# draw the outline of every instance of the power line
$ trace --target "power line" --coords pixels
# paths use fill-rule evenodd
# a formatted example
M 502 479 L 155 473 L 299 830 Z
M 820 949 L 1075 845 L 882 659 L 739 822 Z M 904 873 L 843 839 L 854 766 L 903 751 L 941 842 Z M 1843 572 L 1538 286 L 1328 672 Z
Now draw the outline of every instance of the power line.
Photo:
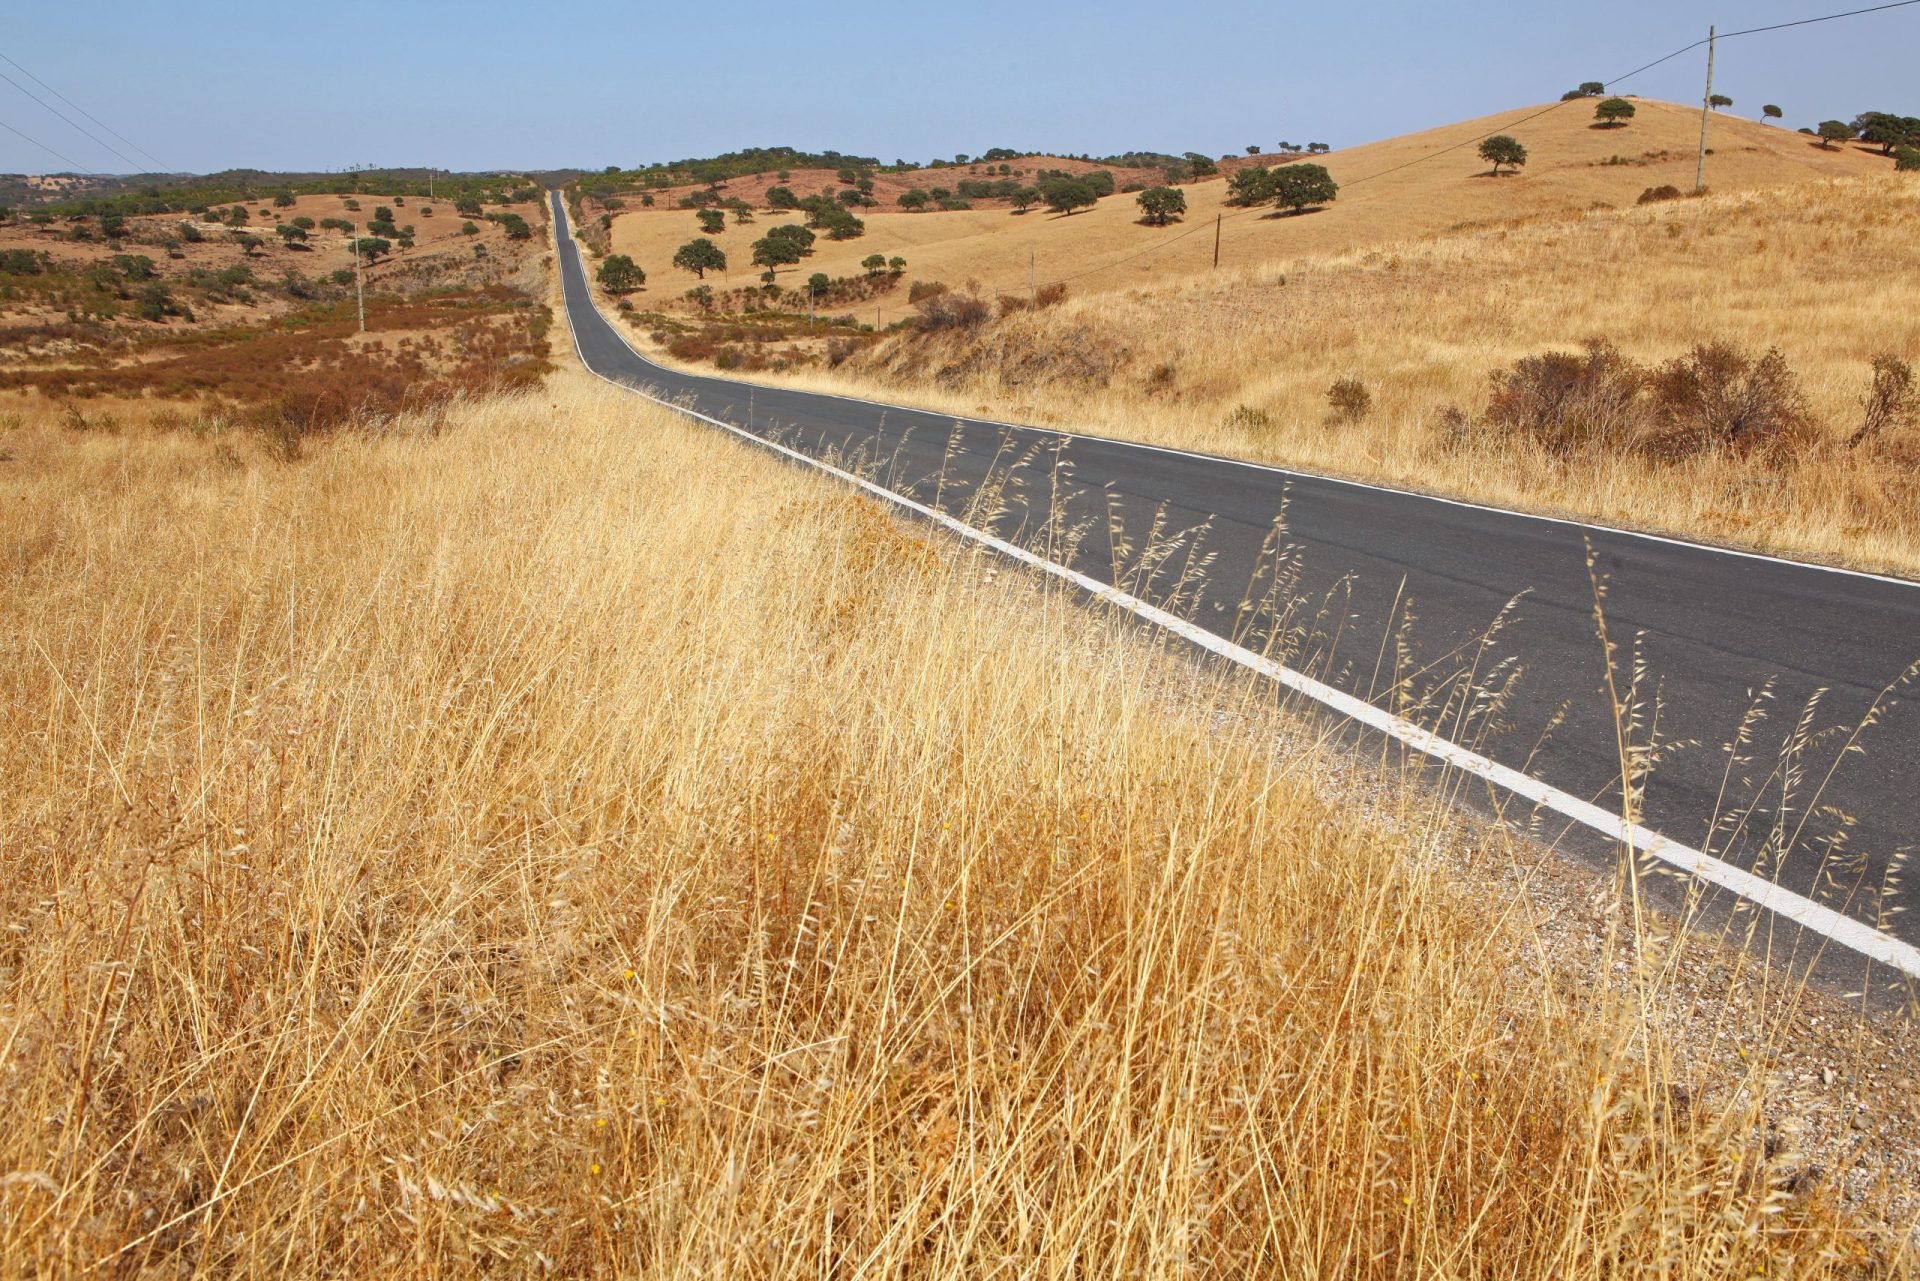
M 65 162 L 76 173 L 88 172 L 79 163 L 66 156 L 62 153 L 30 136 L 4 121 L 0 121 L 0 128 L 3 128 Z
M 9 56 L 0 52 L 0 58 L 99 127 L 155 164 L 159 172 L 170 172 L 168 166 L 143 147 L 116 131 L 41 79 Z
M 101 147 L 112 153 L 128 166 L 130 170 L 136 171 L 141 167 L 138 163 L 76 122 L 8 76 L 4 72 L 0 72 L 0 79 L 11 85 Z
M 1844 18 L 1868 14 L 1920 4 L 1920 0 L 1894 0 L 1894 2 L 1833 14 L 1748 29 L 1727 33 L 1718 38 L 1723 39 L 1808 25 Z

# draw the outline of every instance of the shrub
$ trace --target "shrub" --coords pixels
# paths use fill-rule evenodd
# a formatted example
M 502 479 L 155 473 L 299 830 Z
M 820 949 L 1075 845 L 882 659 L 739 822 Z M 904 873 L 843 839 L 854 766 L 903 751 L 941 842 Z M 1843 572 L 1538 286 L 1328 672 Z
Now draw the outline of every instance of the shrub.
M 911 188 L 896 198 L 899 206 L 910 211 L 917 211 L 924 210 L 932 198 L 929 192 L 918 188 Z
M 1553 454 L 1566 458 L 1585 451 L 1620 451 L 1670 463 L 1716 449 L 1777 463 L 1818 438 L 1818 429 L 1795 377 L 1777 348 L 1757 358 L 1724 343 L 1703 344 L 1652 372 L 1627 359 L 1605 338 L 1587 341 L 1584 354 L 1552 352 L 1519 360 L 1512 369 L 1495 373 L 1486 422 L 1491 428 L 1529 438 Z
M 48 255 L 28 249 L 9 249 L 0 251 L 0 274 L 15 275 L 38 275 L 43 273 L 50 260 Z
M 1270 413 L 1263 409 L 1242 404 L 1237 406 L 1226 415 L 1222 425 L 1229 430 L 1248 432 L 1265 432 L 1271 430 L 1273 421 Z
M 1055 282 L 1040 287 L 1035 291 L 1034 306 L 1043 309 L 1057 305 L 1066 299 L 1068 291 L 1066 282 Z
M 917 326 L 924 331 L 975 328 L 990 318 L 991 309 L 988 303 L 975 294 L 943 291 L 922 298 L 917 304 L 920 314 Z
M 947 292 L 949 287 L 943 283 L 935 281 L 916 281 L 909 287 L 908 302 L 916 305 L 924 300 Z
M 1818 438 L 1818 428 L 1794 374 L 1776 347 L 1756 359 L 1723 342 L 1696 346 L 1688 355 L 1667 363 L 1649 382 L 1655 422 L 1643 442 L 1644 452 L 1669 461 L 1720 447 L 1742 456 L 1761 456 L 1776 462 Z
M 1643 205 L 1673 200 L 1682 198 L 1683 194 L 1679 188 L 1670 184 L 1665 184 L 1645 189 L 1638 198 L 1637 203 Z
M 1495 372 L 1486 421 L 1492 429 L 1528 438 L 1551 453 L 1564 457 L 1589 448 L 1608 450 L 1621 448 L 1634 438 L 1643 420 L 1640 399 L 1646 372 L 1622 355 L 1610 341 L 1597 338 L 1587 341 L 1583 354 L 1552 352 L 1520 359 L 1510 370 Z
M 1358 424 L 1368 416 L 1372 404 L 1370 392 L 1364 383 L 1357 379 L 1349 377 L 1337 380 L 1328 389 L 1327 396 L 1330 408 L 1329 421 L 1338 424 Z
M 1920 171 L 1920 148 L 1904 146 L 1895 148 L 1893 153 L 1896 171 L 1909 172 Z
M 1920 393 L 1912 367 L 1891 353 L 1874 357 L 1872 380 L 1863 407 L 1863 422 L 1848 440 L 1849 447 L 1856 447 L 1869 440 L 1889 434 L 1893 430 L 1920 422 Z
M 111 259 L 112 264 L 129 281 L 144 281 L 152 279 L 155 274 L 155 264 L 150 258 L 144 255 L 118 254 Z
M 904 257 L 896 255 L 888 260 L 887 267 L 889 274 L 897 277 L 907 269 L 907 261 Z
M 473 221 L 467 220 L 462 223 L 459 229 L 461 234 L 469 236 L 474 236 L 479 234 L 480 229 Z
M 1143 214 L 1142 221 L 1152 226 L 1164 226 L 1184 215 L 1187 207 L 1184 194 L 1174 187 L 1161 186 L 1141 191 L 1135 199 Z

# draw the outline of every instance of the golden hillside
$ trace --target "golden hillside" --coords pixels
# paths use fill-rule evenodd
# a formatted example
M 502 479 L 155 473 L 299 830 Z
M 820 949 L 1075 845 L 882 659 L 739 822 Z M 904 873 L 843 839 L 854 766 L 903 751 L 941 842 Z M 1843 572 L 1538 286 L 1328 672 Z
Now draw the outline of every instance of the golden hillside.
M 788 284 L 816 271 L 839 277 L 858 274 L 860 260 L 875 252 L 908 259 L 906 279 L 877 309 L 884 322 L 906 315 L 906 286 L 915 280 L 978 281 L 990 292 L 1025 293 L 1031 276 L 1040 282 L 1071 277 L 1075 292 L 1098 292 L 1191 277 L 1212 265 L 1214 217 L 1221 214 L 1221 265 L 1247 266 L 1426 235 L 1488 222 L 1561 214 L 1597 205 L 1630 206 L 1649 186 L 1693 186 L 1699 109 L 1640 99 L 1636 119 L 1621 128 L 1595 128 L 1589 102 L 1536 105 L 1340 151 L 1323 159 L 1343 189 L 1336 203 L 1317 213 L 1291 218 L 1227 207 L 1224 176 L 1186 186 L 1186 223 L 1163 229 L 1141 226 L 1133 196 L 1116 194 L 1089 211 L 1063 218 L 1038 209 L 1022 216 L 1003 207 L 916 214 L 878 210 L 863 213 L 868 233 L 848 242 L 820 241 L 804 266 L 782 273 Z M 1892 162 L 1865 148 L 1824 149 L 1803 134 L 1721 113 L 1712 120 L 1707 180 L 1714 192 L 1776 187 L 1820 178 L 1885 173 Z M 692 211 L 658 207 L 623 211 L 613 220 L 613 249 L 631 255 L 649 272 L 652 306 L 698 282 L 668 265 L 676 247 L 699 234 Z M 1511 131 L 1532 153 L 1523 172 L 1493 180 L 1472 143 L 1485 134 Z M 749 245 L 775 217 L 763 214 L 753 226 L 730 226 L 716 239 L 732 259 L 726 285 L 750 284 Z M 1227 169 L 1279 159 L 1261 156 L 1225 163 Z M 958 179 L 966 169 L 938 171 Z

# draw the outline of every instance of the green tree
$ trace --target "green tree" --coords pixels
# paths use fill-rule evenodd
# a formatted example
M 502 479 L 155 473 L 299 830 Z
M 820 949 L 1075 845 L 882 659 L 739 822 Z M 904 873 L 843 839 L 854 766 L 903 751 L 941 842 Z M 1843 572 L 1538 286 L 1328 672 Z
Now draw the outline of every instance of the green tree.
M 1037 188 L 1029 186 L 1022 186 L 1013 191 L 1009 197 L 1017 213 L 1022 213 L 1026 212 L 1041 201 L 1041 193 Z
M 1316 154 L 1323 155 L 1329 153 L 1331 149 L 1330 145 L 1323 142 L 1310 142 L 1307 146 L 1306 150 L 1308 154 Z
M 1183 158 L 1187 162 L 1193 177 L 1203 177 L 1212 175 L 1217 172 L 1217 166 L 1211 157 L 1202 153 L 1186 152 Z
M 291 190 L 278 192 L 273 198 L 273 205 L 278 208 L 289 208 L 295 205 L 296 199 Z
M 1253 166 L 1236 171 L 1228 178 L 1228 192 L 1226 203 L 1233 206 L 1254 206 L 1271 200 L 1274 190 L 1273 170 L 1263 166 Z
M 900 207 L 911 212 L 917 212 L 925 209 L 932 199 L 930 193 L 920 188 L 910 188 L 896 199 Z
M 479 234 L 480 229 L 472 220 L 467 220 L 462 223 L 459 229 L 460 233 L 469 236 L 474 236 Z
M 1256 156 L 1262 154 L 1262 148 L 1258 145 L 1248 145 L 1245 149 L 1247 155 L 1252 156 Z
M 390 251 L 392 247 L 391 243 L 383 237 L 356 237 L 353 243 L 355 249 L 368 263 L 372 263 Z
M 862 260 L 861 266 L 870 277 L 880 275 L 886 270 L 887 262 L 886 256 L 880 253 L 872 253 Z
M 751 248 L 751 263 L 764 269 L 763 278 L 770 280 L 778 267 L 798 263 L 803 255 L 796 243 L 788 239 L 769 235 L 753 242 Z
M 808 288 L 810 296 L 817 297 L 824 295 L 830 291 L 832 282 L 829 276 L 823 272 L 815 272 L 808 278 Z
M 1721 94 L 1712 94 L 1708 99 L 1709 107 L 1716 110 L 1734 105 L 1734 101 L 1731 97 Z
M 725 253 L 708 238 L 700 237 L 684 244 L 676 251 L 671 264 L 680 269 L 691 272 L 703 280 L 706 270 L 724 270 L 728 262 Z
M 1095 206 L 1098 198 L 1093 188 L 1084 182 L 1065 178 L 1053 178 L 1040 185 L 1041 196 L 1047 207 L 1064 216 L 1070 216 L 1079 209 Z
M 611 293 L 625 294 L 645 286 L 646 274 L 627 254 L 612 254 L 603 260 L 596 274 L 596 280 Z
M 785 186 L 775 186 L 770 188 L 766 194 L 766 200 L 769 207 L 773 209 L 798 209 L 799 201 L 793 190 Z
M 264 243 L 261 238 L 250 233 L 236 230 L 231 233 L 233 239 L 242 247 L 244 255 L 250 257 L 257 254 Z
M 311 231 L 316 227 L 315 219 L 301 214 L 290 220 L 291 225 L 305 231 Z
M 151 259 L 144 255 L 118 254 L 111 259 L 113 265 L 128 281 L 145 281 L 153 278 L 155 274 L 155 265 Z
M 1184 215 L 1187 208 L 1184 193 L 1173 186 L 1152 187 L 1137 194 L 1136 201 L 1143 214 L 1143 221 L 1150 226 L 1165 226 Z
M 1865 112 L 1852 123 L 1859 140 L 1882 147 L 1882 154 L 1891 156 L 1897 146 L 1920 146 L 1920 119 L 1905 117 L 1883 112 Z
M 1610 97 L 1596 104 L 1595 113 L 1596 120 L 1609 127 L 1615 127 L 1623 125 L 1634 117 L 1637 109 L 1633 103 L 1620 97 Z
M 726 224 L 725 213 L 717 209 L 701 209 L 697 216 L 701 231 L 710 235 L 720 234 L 724 231 Z
M 309 238 L 306 230 L 290 224 L 281 224 L 276 227 L 276 232 L 291 249 L 296 243 L 303 245 Z
M 1907 172 L 1920 171 L 1920 148 L 1908 146 L 1899 146 L 1894 149 L 1893 153 L 1896 171 Z
M 894 256 L 888 260 L 888 270 L 891 275 L 898 276 L 906 270 L 907 260 L 900 256 Z
M 1763 119 L 1774 120 L 1783 118 L 1783 109 L 1775 104 L 1764 104 L 1762 108 Z
M 1831 149 L 1834 142 L 1844 143 L 1854 139 L 1856 132 L 1852 125 L 1838 120 L 1827 120 L 1818 125 L 1817 132 L 1823 149 Z
M 1337 198 L 1338 185 L 1323 165 L 1298 163 L 1283 166 L 1273 171 L 1274 187 L 1273 199 L 1276 205 L 1288 207 L 1298 214 L 1311 207 L 1331 202 Z
M 1480 157 L 1493 165 L 1493 173 L 1497 178 L 1503 165 L 1517 168 L 1526 164 L 1528 157 L 1526 149 L 1517 139 L 1508 135 L 1494 135 L 1483 140 L 1478 148 Z

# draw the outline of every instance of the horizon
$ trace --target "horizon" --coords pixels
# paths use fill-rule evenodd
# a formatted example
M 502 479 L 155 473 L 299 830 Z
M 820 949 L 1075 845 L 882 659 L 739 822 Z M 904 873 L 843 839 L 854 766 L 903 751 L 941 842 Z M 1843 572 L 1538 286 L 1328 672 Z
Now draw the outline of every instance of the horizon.
M 208 174 L 233 169 L 319 173 L 414 168 L 483 172 L 624 168 L 771 145 L 919 163 L 1000 147 L 1094 157 L 1139 150 L 1218 155 L 1319 140 L 1340 149 L 1550 101 L 1582 81 L 1619 75 L 1704 36 L 1710 14 L 1684 22 L 1643 0 L 1568 22 L 1514 3 L 1486 4 L 1465 19 L 1397 1 L 1368 10 L 1291 16 L 1223 2 L 1176 29 L 1137 0 L 1035 15 L 995 0 L 968 15 L 888 12 L 861 4 L 793 29 L 785 12 L 757 3 L 736 10 L 714 55 L 721 78 L 699 57 L 629 62 L 617 37 L 579 42 L 577 31 L 657 33 L 651 47 L 698 47 L 710 25 L 703 14 L 656 13 L 644 29 L 601 0 L 563 28 L 526 12 L 429 4 L 401 13 L 350 0 L 331 23 L 202 3 L 179 14 L 135 9 L 104 28 L 73 10 L 24 14 L 0 66 L 0 172 L 24 174 Z M 1789 129 L 1872 110 L 1913 111 L 1905 50 L 1920 33 L 1920 6 L 1720 42 L 1714 89 L 1735 99 L 1729 114 L 1756 118 L 1763 103 L 1780 103 Z M 1638 97 L 1688 104 L 1703 95 L 1705 50 L 1695 50 L 1613 85 Z M 1738 14 L 1739 24 L 1765 25 L 1819 15 L 1807 0 L 1767 0 Z M 971 24 L 1019 34 L 983 67 L 970 60 Z M 553 76 L 523 71 L 528 60 L 542 68 L 575 59 L 567 102 L 545 91 Z M 781 87 L 797 66 L 812 69 L 826 83 Z M 1202 68 L 1207 94 L 1166 92 L 1195 77 Z M 1157 65 L 1136 75 L 1112 74 L 1151 56 Z M 645 110 L 656 101 L 674 107 L 664 120 Z M 770 144 L 768 118 L 788 137 Z M 1505 53 L 1488 57 L 1490 30 Z M 866 97 L 884 109 L 859 113 Z

